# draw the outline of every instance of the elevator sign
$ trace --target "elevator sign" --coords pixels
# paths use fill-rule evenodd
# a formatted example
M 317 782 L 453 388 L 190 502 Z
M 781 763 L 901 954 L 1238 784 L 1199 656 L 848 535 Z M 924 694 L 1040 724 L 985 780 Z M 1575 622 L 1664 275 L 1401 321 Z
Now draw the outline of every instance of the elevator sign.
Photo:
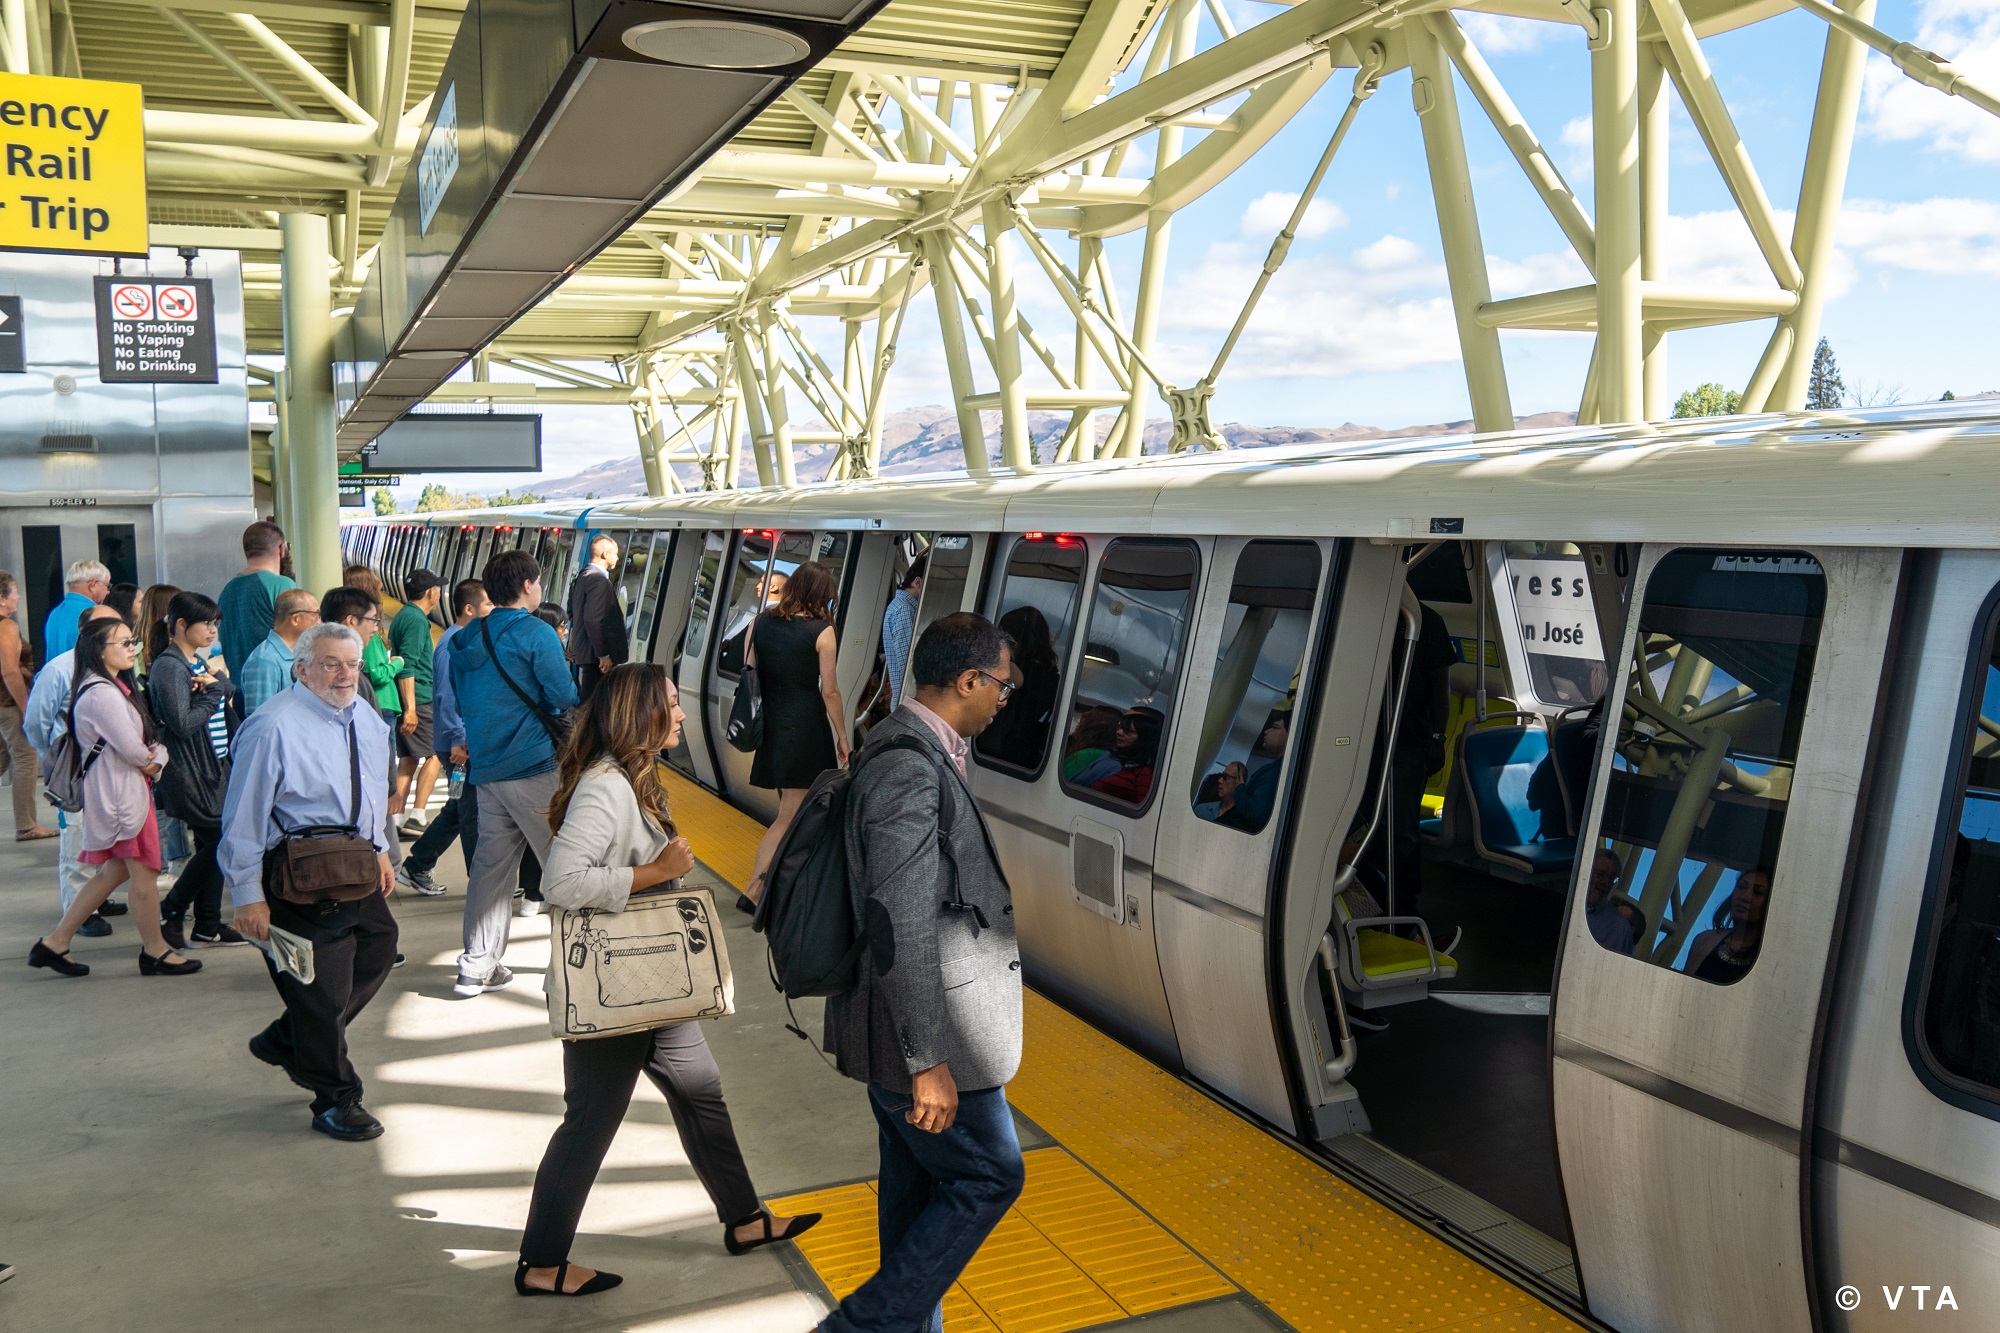
M 145 257 L 148 244 L 142 90 L 138 84 L 0 73 L 0 246 L 0 250 Z
M 111 383 L 218 383 L 212 283 L 209 279 L 182 277 L 112 276 L 95 278 L 96 314 L 101 382 Z

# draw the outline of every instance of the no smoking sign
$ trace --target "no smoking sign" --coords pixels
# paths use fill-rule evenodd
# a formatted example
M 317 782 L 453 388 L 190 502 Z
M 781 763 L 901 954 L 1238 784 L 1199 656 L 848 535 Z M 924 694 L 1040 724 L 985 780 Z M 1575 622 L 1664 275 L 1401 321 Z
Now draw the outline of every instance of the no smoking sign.
M 151 383 L 170 382 L 217 383 L 212 287 L 206 278 L 139 278 L 116 276 L 96 278 L 100 375 L 104 382 Z
M 115 319 L 123 321 L 146 320 L 152 318 L 154 305 L 153 288 L 149 285 L 126 283 L 114 285 L 111 290 L 111 308 Z

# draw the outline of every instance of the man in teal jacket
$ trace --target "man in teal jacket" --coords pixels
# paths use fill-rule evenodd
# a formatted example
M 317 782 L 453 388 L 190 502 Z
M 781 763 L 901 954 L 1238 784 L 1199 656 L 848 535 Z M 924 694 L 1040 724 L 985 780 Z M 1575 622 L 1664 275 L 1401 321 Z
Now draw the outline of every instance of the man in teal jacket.
M 468 779 L 479 791 L 479 836 L 468 884 L 456 994 L 467 998 L 508 985 L 513 976 L 501 963 L 510 933 L 512 897 L 524 848 L 545 861 L 550 836 L 546 812 L 556 787 L 555 720 L 577 704 L 577 693 L 558 634 L 532 612 L 542 601 L 540 566 L 531 554 L 519 550 L 502 552 L 487 563 L 481 578 L 495 610 L 455 636 L 448 669 L 459 713 L 467 720 Z

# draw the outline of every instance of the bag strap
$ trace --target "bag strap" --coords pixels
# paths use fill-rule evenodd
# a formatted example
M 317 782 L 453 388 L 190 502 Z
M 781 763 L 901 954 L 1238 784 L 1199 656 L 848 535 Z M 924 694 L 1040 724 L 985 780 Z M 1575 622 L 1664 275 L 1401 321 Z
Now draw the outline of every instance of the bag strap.
M 887 737 L 876 745 L 864 748 L 864 761 L 890 750 L 919 751 L 929 760 L 939 779 L 939 846 L 944 858 L 951 866 L 951 897 L 940 904 L 945 911 L 970 912 L 981 928 L 990 928 L 990 922 L 981 908 L 963 898 L 959 865 L 951 846 L 950 835 L 957 822 L 957 800 L 953 790 L 953 775 L 945 771 L 945 759 L 936 746 L 912 735 Z
M 560 749 L 561 739 L 557 734 L 551 717 L 518 685 L 500 662 L 487 617 L 481 617 L 479 621 L 483 639 L 489 651 L 489 658 L 502 679 L 528 710 L 542 725 L 552 743 Z
M 350 755 L 350 807 L 351 813 L 350 822 L 356 836 L 359 836 L 361 805 L 361 784 L 357 734 L 354 721 L 350 718 L 347 729 L 348 746 Z
M 100 679 L 85 680 L 83 686 L 72 693 L 67 708 L 67 724 L 68 738 L 73 748 L 77 746 L 75 710 L 81 695 L 89 689 L 105 682 Z M 84 777 L 105 748 L 105 740 L 101 735 L 80 762 L 79 778 Z

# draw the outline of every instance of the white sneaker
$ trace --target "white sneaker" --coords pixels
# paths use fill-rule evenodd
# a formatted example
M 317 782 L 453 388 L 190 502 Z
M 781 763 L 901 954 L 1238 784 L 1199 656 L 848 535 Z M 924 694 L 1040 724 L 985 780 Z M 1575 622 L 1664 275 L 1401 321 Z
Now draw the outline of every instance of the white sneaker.
M 468 998 L 477 996 L 488 991 L 503 989 L 512 984 L 515 976 L 510 970 L 498 964 L 483 980 L 460 973 L 453 988 L 454 994 Z
M 544 902 L 529 899 L 524 896 L 516 903 L 516 916 L 523 918 L 530 918 L 542 915 L 545 909 Z

